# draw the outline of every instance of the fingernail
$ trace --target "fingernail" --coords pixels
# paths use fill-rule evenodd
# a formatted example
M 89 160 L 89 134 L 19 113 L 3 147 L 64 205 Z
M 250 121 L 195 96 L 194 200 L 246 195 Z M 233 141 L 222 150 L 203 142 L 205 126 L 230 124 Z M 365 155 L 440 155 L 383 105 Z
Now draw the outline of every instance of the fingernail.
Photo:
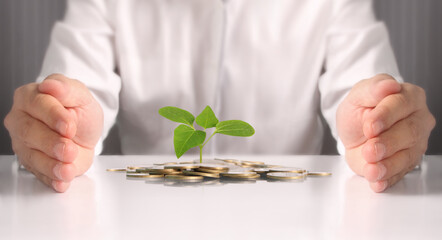
M 375 147 L 377 161 L 378 161 L 382 160 L 386 152 L 386 148 L 384 144 L 380 143 L 375 143 L 374 147 Z
M 372 124 L 372 129 L 373 133 L 375 136 L 379 134 L 383 129 L 383 123 L 381 121 L 377 121 Z
M 379 172 L 377 179 L 377 181 L 380 181 L 385 175 L 387 171 L 387 170 L 384 164 L 380 163 L 377 164 Z
M 66 144 L 64 143 L 59 143 L 54 146 L 54 150 L 55 156 L 56 156 L 58 160 L 63 161 L 64 156 L 64 152 Z
M 65 135 L 67 134 L 67 130 L 68 126 L 67 123 L 61 120 L 59 121 L 58 122 L 56 126 L 57 131 L 58 130 L 60 134 Z
M 54 190 L 56 190 L 58 188 L 57 183 L 57 181 L 52 181 L 51 184 Z
M 380 188 L 380 192 L 381 192 L 387 189 L 388 185 L 388 181 L 381 181 L 380 183 L 381 187 Z
M 61 171 L 62 164 L 60 163 L 58 163 L 58 165 L 57 163 L 53 169 L 53 172 L 56 177 L 60 180 L 62 180 Z

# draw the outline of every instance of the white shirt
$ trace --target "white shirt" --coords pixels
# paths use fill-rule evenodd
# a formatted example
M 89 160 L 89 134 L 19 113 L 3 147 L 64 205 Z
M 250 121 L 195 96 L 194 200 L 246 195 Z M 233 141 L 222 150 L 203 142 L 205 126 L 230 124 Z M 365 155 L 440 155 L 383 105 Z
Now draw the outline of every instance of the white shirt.
M 208 154 L 319 154 L 321 148 L 323 133 L 323 125 L 320 119 L 321 111 L 332 130 L 333 135 L 337 138 L 335 116 L 337 107 L 351 87 L 357 82 L 380 73 L 387 73 L 400 78 L 384 24 L 376 21 L 372 9 L 372 2 L 367 0 L 175 0 L 70 0 L 64 20 L 56 23 L 39 80 L 52 73 L 60 73 L 85 83 L 102 106 L 105 114 L 103 140 L 117 119 L 119 127 L 123 154 L 173 154 L 173 128 L 178 125 L 158 115 L 158 109 L 165 106 L 178 106 L 198 115 L 206 105 L 210 105 L 220 120 L 241 119 L 254 126 L 256 133 L 251 139 L 216 135 L 204 150 Z

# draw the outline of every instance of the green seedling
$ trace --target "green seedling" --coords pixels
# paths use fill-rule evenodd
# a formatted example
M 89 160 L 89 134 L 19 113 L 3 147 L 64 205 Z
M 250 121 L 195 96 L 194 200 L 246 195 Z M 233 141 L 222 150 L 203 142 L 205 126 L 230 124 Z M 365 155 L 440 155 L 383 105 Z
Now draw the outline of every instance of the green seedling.
M 216 133 L 232 136 L 247 137 L 252 136 L 255 132 L 254 128 L 249 124 L 240 120 L 235 120 L 219 121 L 210 107 L 208 106 L 195 118 L 190 112 L 176 107 L 167 106 L 160 109 L 158 114 L 174 122 L 183 123 L 174 129 L 174 147 L 176 155 L 178 159 L 186 152 L 192 148 L 199 146 L 200 158 L 200 162 L 202 162 L 202 152 L 204 147 Z M 210 128 L 215 128 L 215 130 L 210 137 L 206 141 L 206 130 Z M 198 125 L 205 130 L 197 130 L 194 126 L 195 120 Z

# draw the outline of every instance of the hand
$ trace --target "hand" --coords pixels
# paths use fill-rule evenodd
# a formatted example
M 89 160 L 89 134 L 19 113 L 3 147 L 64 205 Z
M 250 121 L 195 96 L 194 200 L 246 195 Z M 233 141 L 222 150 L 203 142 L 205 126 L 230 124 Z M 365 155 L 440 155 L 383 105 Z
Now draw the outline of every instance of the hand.
M 12 147 L 22 165 L 31 172 L 41 181 L 60 193 L 66 191 L 74 177 L 85 173 L 92 163 L 94 152 L 94 148 L 102 132 L 103 120 L 102 109 L 86 87 L 80 82 L 58 74 L 47 77 L 41 84 L 33 83 L 22 86 L 15 91 L 12 109 L 5 118 L 4 123 L 11 137 Z
M 426 98 L 424 90 L 417 86 L 408 83 L 400 84 L 389 75 L 381 74 L 370 79 L 362 80 L 353 87 L 349 94 L 340 105 L 337 112 L 337 127 L 339 136 L 346 149 L 346 159 L 351 169 L 368 180 L 373 191 L 381 192 L 393 185 L 401 179 L 419 163 L 427 148 L 429 136 L 435 125 L 435 121 L 426 104 Z

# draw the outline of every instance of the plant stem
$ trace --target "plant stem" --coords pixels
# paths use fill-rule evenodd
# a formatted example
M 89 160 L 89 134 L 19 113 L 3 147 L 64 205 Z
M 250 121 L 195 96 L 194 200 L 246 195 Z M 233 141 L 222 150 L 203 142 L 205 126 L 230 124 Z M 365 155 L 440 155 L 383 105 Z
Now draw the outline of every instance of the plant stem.
M 212 134 L 207 140 L 207 141 L 203 143 L 203 144 L 199 146 L 200 150 L 200 163 L 202 163 L 202 152 L 203 148 L 213 136 L 217 133 L 216 130 L 212 133 Z
M 202 152 L 203 146 L 199 146 L 200 150 L 200 163 L 202 163 Z
M 208 142 L 217 132 L 216 129 L 212 134 L 207 140 L 206 142 L 202 144 L 202 147 L 204 147 Z

